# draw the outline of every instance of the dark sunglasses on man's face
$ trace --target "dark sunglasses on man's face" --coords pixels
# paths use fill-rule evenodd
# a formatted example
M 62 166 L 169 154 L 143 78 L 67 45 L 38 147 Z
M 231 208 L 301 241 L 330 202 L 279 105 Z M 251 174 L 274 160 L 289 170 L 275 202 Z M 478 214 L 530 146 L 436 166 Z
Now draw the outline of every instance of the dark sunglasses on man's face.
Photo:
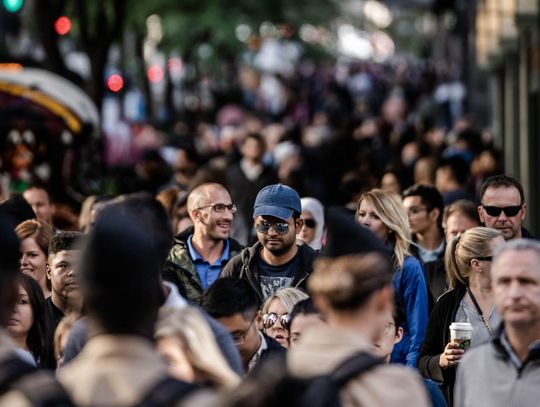
M 489 216 L 496 217 L 500 216 L 501 212 L 504 211 L 505 215 L 508 217 L 512 217 L 517 215 L 522 208 L 522 206 L 509 206 L 505 207 L 491 206 L 487 206 L 481 205 Z
M 304 223 L 304 224 L 307 228 L 311 228 L 312 229 L 316 227 L 317 226 L 317 222 L 313 219 L 309 218 L 307 219 L 303 219 Z
M 276 324 L 278 320 L 283 328 L 287 330 L 289 329 L 289 327 L 291 319 L 289 314 L 284 314 L 280 316 L 278 314 L 274 313 L 270 313 L 268 314 L 264 314 L 262 322 L 263 322 L 263 325 L 264 329 L 268 329 L 275 325 Z
M 289 224 L 285 222 L 278 222 L 272 223 L 265 221 L 261 221 L 255 225 L 256 230 L 261 233 L 265 234 L 269 234 L 268 233 L 271 227 L 274 227 L 275 231 L 280 235 L 284 235 L 288 233 L 289 229 Z

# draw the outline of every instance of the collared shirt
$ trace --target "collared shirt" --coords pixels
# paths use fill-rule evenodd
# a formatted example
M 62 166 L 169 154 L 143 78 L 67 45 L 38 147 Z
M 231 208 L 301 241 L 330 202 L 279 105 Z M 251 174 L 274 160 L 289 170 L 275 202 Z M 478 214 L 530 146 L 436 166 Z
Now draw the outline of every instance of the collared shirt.
M 268 347 L 266 340 L 263 335 L 262 332 L 258 331 L 259 336 L 261 340 L 260 345 L 258 349 L 255 353 L 250 359 L 248 363 L 248 371 L 250 371 L 256 366 L 260 359 L 262 354 Z
M 187 244 L 189 253 L 201 282 L 202 287 L 206 290 L 209 287 L 217 280 L 222 270 L 224 265 L 229 259 L 229 241 L 225 239 L 224 248 L 221 257 L 212 265 L 208 262 L 197 252 L 192 243 L 193 235 L 190 235 L 187 240 Z
M 439 256 L 443 251 L 445 246 L 445 243 L 444 238 L 439 247 L 434 250 L 430 250 L 424 249 L 421 245 L 417 244 L 418 249 L 418 253 L 423 263 L 427 263 L 432 262 L 437 260 Z
M 519 371 L 523 365 L 523 363 L 517 354 L 513 349 L 508 339 L 504 330 L 502 330 L 500 337 L 500 342 L 503 347 L 508 355 L 512 363 L 516 368 Z M 529 354 L 533 350 L 540 349 L 540 340 L 535 340 L 529 347 Z

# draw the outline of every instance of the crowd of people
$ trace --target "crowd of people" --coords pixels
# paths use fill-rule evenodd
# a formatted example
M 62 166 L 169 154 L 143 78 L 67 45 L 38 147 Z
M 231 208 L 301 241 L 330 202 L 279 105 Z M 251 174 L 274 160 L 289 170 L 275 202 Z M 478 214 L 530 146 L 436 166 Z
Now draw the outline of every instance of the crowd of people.
M 448 203 L 435 185 L 414 184 L 401 194 L 377 187 L 358 195 L 355 211 L 343 206 L 326 209 L 317 198 L 303 197 L 293 188 L 282 183 L 266 185 L 259 190 L 250 205 L 254 242 L 244 246 L 232 237 L 239 210 L 227 187 L 216 182 L 202 182 L 175 204 L 183 207 L 191 221 L 182 228 L 173 223 L 177 216 L 164 201 L 147 192 L 96 198 L 81 215 L 81 231 L 64 231 L 54 225 L 54 206 L 45 187 L 36 185 L 0 204 L 0 299 L 0 405 L 116 405 L 221 405 L 226 406 L 323 405 L 339 399 L 343 405 L 413 406 L 533 405 L 540 333 L 540 245 L 522 225 L 527 208 L 521 184 L 509 175 L 494 175 L 481 183 L 479 203 L 461 199 Z M 450 324 L 466 321 L 472 329 L 467 348 L 450 334 Z
M 249 68 L 240 74 L 240 102 L 223 106 L 213 115 L 196 112 L 177 124 L 166 149 L 143 151 L 116 195 L 89 195 L 81 205 L 77 223 L 53 197 L 45 184 L 30 182 L 27 189 L 0 202 L 0 405 L 103 406 L 335 406 L 338 399 L 345 406 L 423 406 L 532 405 L 540 355 L 540 245 L 523 225 L 528 209 L 522 184 L 502 171 L 499 155 L 488 134 L 477 131 L 471 117 L 450 117 L 453 109 L 432 97 L 443 76 L 436 68 L 362 63 L 318 68 L 304 61 L 287 77 L 271 82 L 282 90 L 268 97 L 265 79 Z M 472 330 L 468 348 L 451 335 L 450 324 L 467 322 Z

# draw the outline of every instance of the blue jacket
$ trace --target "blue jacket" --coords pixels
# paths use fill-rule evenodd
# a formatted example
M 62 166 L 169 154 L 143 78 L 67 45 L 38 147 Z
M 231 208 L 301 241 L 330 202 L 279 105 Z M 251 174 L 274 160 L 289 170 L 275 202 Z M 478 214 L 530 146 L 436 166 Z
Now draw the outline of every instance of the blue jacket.
M 391 363 L 400 363 L 416 369 L 421 347 L 424 339 L 428 318 L 428 303 L 427 288 L 423 270 L 419 261 L 414 256 L 406 256 L 403 268 L 399 268 L 395 271 L 393 279 L 393 284 L 396 294 L 400 299 L 403 305 L 406 316 L 406 320 L 403 326 L 404 332 L 403 339 L 395 346 L 391 356 Z

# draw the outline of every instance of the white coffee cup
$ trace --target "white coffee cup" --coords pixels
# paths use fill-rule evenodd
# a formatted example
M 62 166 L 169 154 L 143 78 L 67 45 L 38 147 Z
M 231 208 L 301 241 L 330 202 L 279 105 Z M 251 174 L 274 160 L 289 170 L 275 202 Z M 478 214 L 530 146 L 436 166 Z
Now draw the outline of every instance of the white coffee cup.
M 468 322 L 454 322 L 449 326 L 451 342 L 457 343 L 459 345 L 460 349 L 467 350 L 470 346 L 472 335 L 473 329 L 472 325 Z

